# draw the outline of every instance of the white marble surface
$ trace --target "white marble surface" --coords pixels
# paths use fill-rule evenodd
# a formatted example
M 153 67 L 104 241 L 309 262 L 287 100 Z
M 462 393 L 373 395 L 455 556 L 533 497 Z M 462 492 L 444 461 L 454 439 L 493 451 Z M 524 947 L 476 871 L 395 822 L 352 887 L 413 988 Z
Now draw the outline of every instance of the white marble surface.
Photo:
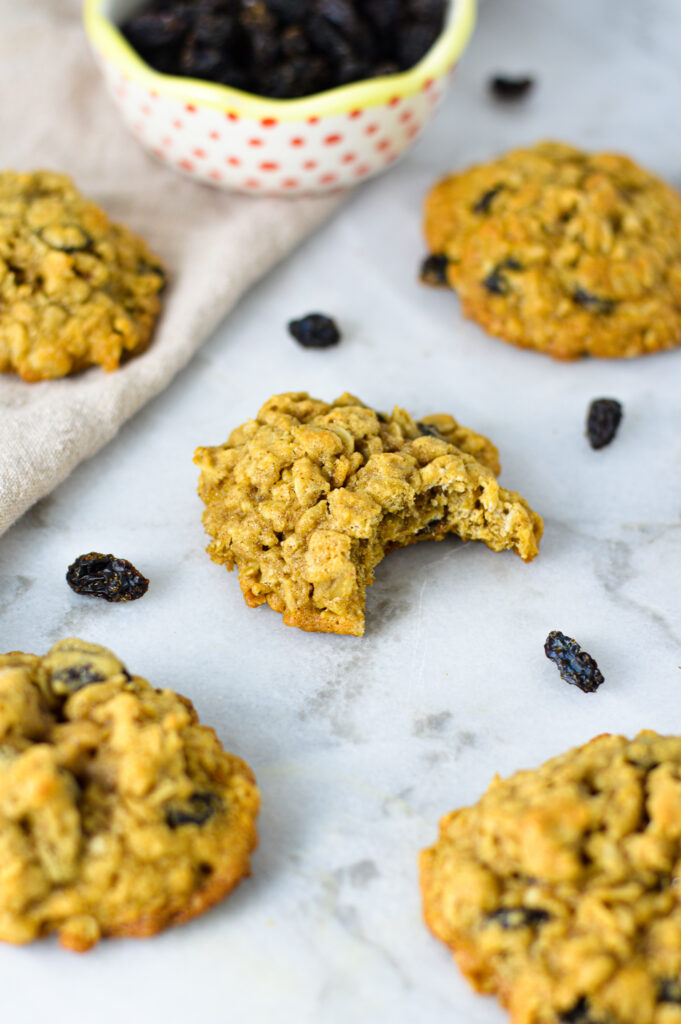
M 2 1013 L 14 1024 L 132 1021 L 247 1020 L 253 1024 L 348 1024 L 356 1022 L 498 1024 L 506 1018 L 493 1001 L 473 995 L 421 921 L 416 868 L 418 849 L 433 840 L 441 813 L 477 798 L 494 773 L 530 766 L 603 730 L 681 729 L 681 574 L 681 352 L 621 364 L 593 361 L 564 366 L 506 346 L 461 319 L 454 295 L 425 290 L 414 281 L 421 250 L 418 207 L 435 175 L 506 147 L 553 134 L 589 147 L 620 148 L 681 186 L 681 136 L 678 119 L 680 10 L 676 0 L 488 0 L 448 100 L 426 138 L 405 162 L 352 198 L 337 218 L 248 296 L 173 385 L 123 429 L 117 439 L 0 539 L 0 649 L 44 650 L 61 635 L 77 635 L 111 646 L 138 673 L 188 694 L 228 747 L 249 760 L 262 787 L 261 842 L 251 879 L 205 918 L 152 940 L 103 943 L 84 959 L 62 951 L 52 942 L 0 950 Z M 369 599 L 365 639 L 309 635 L 285 627 L 274 612 L 245 608 L 236 580 L 206 558 L 191 455 L 195 445 L 218 443 L 273 392 L 303 388 L 327 398 L 349 388 L 380 409 L 397 402 L 417 414 L 446 410 L 495 439 L 501 448 L 504 484 L 519 489 L 546 518 L 545 540 L 535 563 L 448 541 L 393 554 L 381 567 Z M 135 561 L 153 580 L 148 596 L 135 605 L 111 606 L 76 597 L 63 582 L 65 567 L 78 552 L 111 550 Z M 542 652 L 544 637 L 554 627 L 575 636 L 597 657 L 607 681 L 595 696 L 564 685 Z M 337 314 L 346 334 L 342 346 L 324 353 L 299 350 L 282 329 L 287 318 L 315 308 Z M 599 394 L 619 397 L 627 410 L 619 436 L 611 448 L 593 453 L 582 435 L 586 405 Z M 536 73 L 538 89 L 522 106 L 496 107 L 484 93 L 487 74 L 501 70 Z

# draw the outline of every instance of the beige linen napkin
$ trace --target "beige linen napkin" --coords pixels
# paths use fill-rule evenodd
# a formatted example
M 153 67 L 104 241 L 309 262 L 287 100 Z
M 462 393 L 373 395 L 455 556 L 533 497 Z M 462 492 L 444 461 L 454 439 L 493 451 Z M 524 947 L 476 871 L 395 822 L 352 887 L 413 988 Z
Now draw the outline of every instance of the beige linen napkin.
M 149 351 L 110 375 L 95 368 L 72 378 L 32 384 L 0 374 L 0 534 L 30 506 L 60 483 L 81 460 L 91 456 L 114 436 L 121 424 L 167 384 L 246 289 L 327 216 L 340 202 L 338 197 L 290 200 L 252 199 L 195 184 L 166 169 L 146 155 L 120 122 L 92 58 L 81 26 L 79 0 L 0 0 L 0 133 L 3 168 L 26 170 L 44 167 L 69 173 L 83 192 L 101 204 L 111 216 L 145 237 L 166 265 L 169 275 L 163 314 Z

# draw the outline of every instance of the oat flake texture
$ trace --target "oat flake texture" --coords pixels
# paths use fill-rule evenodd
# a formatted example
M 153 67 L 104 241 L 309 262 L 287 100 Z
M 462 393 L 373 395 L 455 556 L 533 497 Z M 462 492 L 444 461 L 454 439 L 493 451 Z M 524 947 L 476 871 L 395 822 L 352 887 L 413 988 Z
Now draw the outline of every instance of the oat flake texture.
M 494 994 L 509 1011 L 511 1024 L 677 1024 L 681 1019 L 681 899 L 678 882 L 681 859 L 681 738 L 644 731 L 633 739 L 604 734 L 531 770 L 520 771 L 505 779 L 495 778 L 477 804 L 453 811 L 442 819 L 438 841 L 421 855 L 421 882 L 425 919 L 432 932 L 451 949 L 460 968 L 477 991 Z
M 366 588 L 374 581 L 374 569 L 389 551 L 420 541 L 442 540 L 451 533 L 465 540 L 481 540 L 494 551 L 511 550 L 530 562 L 537 554 L 544 523 L 521 496 L 498 485 L 498 451 L 492 442 L 445 414 L 430 415 L 418 422 L 397 406 L 390 415 L 375 411 L 347 392 L 330 404 L 299 391 L 271 397 L 254 418 L 234 430 L 223 445 L 198 448 L 194 460 L 200 468 L 199 494 L 205 505 L 204 526 L 213 539 L 208 550 L 214 561 L 239 570 L 239 581 L 246 603 L 253 608 L 266 603 L 282 614 L 286 624 L 310 631 L 363 635 Z
M 189 920 L 220 901 L 249 872 L 250 854 L 255 846 L 259 794 L 248 764 L 223 749 L 214 731 L 200 723 L 190 701 L 170 689 L 156 689 L 141 677 L 132 675 L 108 649 L 73 637 L 57 642 L 44 657 L 16 652 L 0 656 L 0 863 L 0 941 L 21 944 L 56 931 L 63 946 L 82 953 L 105 936 L 147 937 L 170 925 Z

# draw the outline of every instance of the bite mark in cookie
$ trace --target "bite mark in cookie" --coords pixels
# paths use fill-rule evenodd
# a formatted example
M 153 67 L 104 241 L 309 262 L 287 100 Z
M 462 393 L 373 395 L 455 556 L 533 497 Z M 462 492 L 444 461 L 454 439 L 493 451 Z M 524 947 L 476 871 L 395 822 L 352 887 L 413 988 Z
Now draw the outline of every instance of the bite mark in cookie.
M 495 479 L 500 467 L 494 444 L 445 415 L 428 416 L 418 423 L 397 407 L 390 416 L 378 413 L 348 393 L 329 404 L 301 392 L 274 396 L 263 407 L 256 418 L 235 429 L 225 444 L 197 449 L 194 460 L 200 468 L 199 493 L 206 506 L 203 522 L 212 539 L 208 549 L 213 560 L 237 571 L 246 603 L 253 607 L 266 603 L 283 614 L 285 623 L 305 630 L 360 635 L 364 632 L 365 588 L 373 582 L 375 568 L 388 551 L 422 540 L 440 540 L 452 533 L 466 540 L 481 540 L 494 551 L 513 550 L 529 562 L 537 553 L 543 522 L 517 493 L 503 489 Z

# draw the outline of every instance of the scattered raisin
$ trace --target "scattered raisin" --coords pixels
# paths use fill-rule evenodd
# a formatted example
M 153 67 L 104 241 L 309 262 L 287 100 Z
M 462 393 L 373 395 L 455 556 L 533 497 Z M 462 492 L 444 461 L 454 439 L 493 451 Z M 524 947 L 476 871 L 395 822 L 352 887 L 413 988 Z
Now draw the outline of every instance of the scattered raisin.
M 601 398 L 592 401 L 589 407 L 587 419 L 587 435 L 592 449 L 600 449 L 608 445 L 614 438 L 623 415 L 623 409 L 621 403 L 615 399 Z
M 657 996 L 658 1002 L 665 1003 L 670 1003 L 681 1004 L 681 981 L 677 978 L 665 978 L 660 981 Z
M 482 282 L 484 286 L 490 293 L 503 296 L 507 295 L 510 290 L 510 283 L 503 271 L 508 269 L 516 271 L 522 269 L 520 263 L 516 260 L 512 258 L 508 258 L 497 265 L 487 277 Z
M 377 411 L 376 410 L 376 414 L 378 421 L 384 424 L 385 424 L 389 422 L 387 417 L 384 413 Z
M 422 283 L 435 287 L 449 287 L 447 276 L 448 259 L 445 255 L 431 254 L 423 260 L 420 270 L 420 279 Z
M 143 10 L 130 16 L 123 24 L 122 33 L 145 61 L 159 72 L 219 82 L 259 95 L 285 99 L 309 95 L 351 82 L 391 74 L 412 67 L 426 54 L 443 29 L 447 0 L 284 0 L 147 0 Z
M 546 656 L 556 664 L 563 679 L 570 684 L 577 686 L 584 692 L 595 692 L 604 681 L 604 677 L 598 668 L 596 661 L 573 639 L 566 636 L 560 631 L 551 631 L 546 639 L 544 647 Z
M 493 201 L 497 194 L 501 192 L 504 187 L 503 185 L 499 185 L 484 192 L 472 207 L 473 212 L 479 214 L 485 214 L 489 213 Z
M 141 598 L 147 591 L 150 582 L 128 560 L 117 558 L 111 554 L 104 554 L 96 552 L 91 552 L 77 558 L 68 568 L 66 576 L 67 583 L 76 593 L 105 599 L 110 602 L 132 601 Z
M 573 296 L 574 301 L 588 311 L 593 313 L 606 315 L 612 312 L 615 306 L 614 300 L 608 299 L 593 295 L 581 287 L 577 287 Z
M 167 809 L 165 815 L 166 822 L 170 828 L 174 829 L 182 825 L 189 824 L 202 825 L 212 817 L 221 806 L 221 800 L 217 795 L 209 791 L 197 791 L 190 796 L 186 804 L 182 807 L 172 807 Z
M 316 313 L 311 313 L 300 319 L 290 321 L 288 325 L 289 332 L 303 347 L 324 348 L 337 344 L 340 340 L 341 334 L 334 320 L 324 314 Z
M 527 927 L 531 927 L 544 922 L 551 917 L 548 911 L 538 908 L 527 908 L 521 906 L 515 907 L 501 908 L 487 915 L 487 920 L 498 924 L 505 930 L 509 930 Z
M 534 85 L 534 79 L 529 76 L 521 76 L 515 77 L 504 75 L 496 75 L 491 78 L 489 83 L 490 89 L 495 98 L 502 100 L 514 100 L 521 99 L 530 92 Z

